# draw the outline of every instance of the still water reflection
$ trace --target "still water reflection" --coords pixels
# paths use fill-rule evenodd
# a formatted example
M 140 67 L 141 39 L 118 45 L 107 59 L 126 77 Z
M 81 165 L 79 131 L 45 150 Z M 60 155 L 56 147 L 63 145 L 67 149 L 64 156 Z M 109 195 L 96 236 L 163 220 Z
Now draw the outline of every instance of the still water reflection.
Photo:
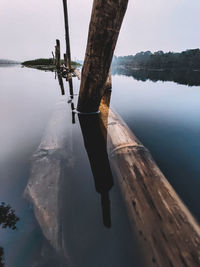
M 0 100 L 1 118 L 4 124 L 1 132 L 0 171 L 0 191 L 1 199 L 11 204 L 15 209 L 20 218 L 17 232 L 1 231 L 1 245 L 4 249 L 6 266 L 12 267 L 43 266 L 49 267 L 62 266 L 92 267 L 111 266 L 141 266 L 136 244 L 133 238 L 122 199 L 109 165 L 105 143 L 99 129 L 99 121 L 97 116 L 83 120 L 81 116 L 77 117 L 73 111 L 76 102 L 79 85 L 79 81 L 74 78 L 74 89 L 70 80 L 69 85 L 58 77 L 59 81 L 54 79 L 54 74 L 42 72 L 35 70 L 22 68 L 0 68 L 0 75 L 1 82 L 0 91 L 1 96 Z
M 11 267 L 53 267 L 57 266 L 98 267 L 144 266 L 141 262 L 140 255 L 129 225 L 124 205 L 117 184 L 110 167 L 104 139 L 100 130 L 98 115 L 84 119 L 73 112 L 76 105 L 79 83 L 77 79 L 65 81 L 59 75 L 56 81 L 53 73 L 17 67 L 7 68 L 0 68 L 0 117 L 2 124 L 0 135 L 1 148 L 0 153 L 0 192 L 1 200 L 12 205 L 20 219 L 17 225 L 18 231 L 1 230 L 0 246 L 4 248 L 6 266 Z M 141 73 L 131 74 L 123 72 L 114 72 L 111 103 L 138 137 L 150 150 L 161 169 L 180 196 L 196 217 L 200 219 L 199 203 L 200 169 L 200 125 L 199 121 L 200 113 L 200 86 L 189 87 L 171 82 L 159 82 L 165 78 L 153 76 L 152 80 L 159 80 L 155 83 Z M 186 81 L 185 84 L 198 85 L 198 81 Z
M 200 77 L 199 73 L 188 77 L 183 74 L 177 73 L 177 77 L 180 74 L 179 80 L 171 78 L 165 80 L 171 80 L 174 82 L 161 82 L 163 73 L 159 72 L 155 72 L 144 73 L 144 71 L 120 70 L 113 70 L 113 82 L 112 105 L 121 115 L 128 125 L 140 140 L 150 151 L 159 166 L 182 199 L 200 222 L 199 194 L 200 182 L 200 90 Z M 185 85 L 174 83 L 179 81 Z M 199 85 L 189 87 L 188 84 Z
M 137 69 L 131 68 L 127 69 L 126 67 L 121 66 L 115 67 L 113 67 L 112 72 L 113 75 L 124 75 L 129 77 L 133 77 L 135 80 L 142 81 L 146 82 L 144 81 L 150 80 L 155 82 L 158 81 L 171 81 L 175 82 L 179 84 L 182 84 L 190 86 L 200 86 L 200 70 L 184 69 L 154 69 Z

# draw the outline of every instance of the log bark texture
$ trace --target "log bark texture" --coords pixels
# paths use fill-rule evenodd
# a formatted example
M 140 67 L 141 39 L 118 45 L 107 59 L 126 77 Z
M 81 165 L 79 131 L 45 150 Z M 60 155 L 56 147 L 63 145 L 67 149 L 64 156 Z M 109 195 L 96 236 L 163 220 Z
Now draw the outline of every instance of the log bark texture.
M 67 66 L 70 71 L 71 69 L 71 52 L 70 45 L 69 30 L 68 15 L 67 0 L 63 0 L 63 5 L 64 15 L 65 27 L 65 31 L 66 47 L 66 60 L 65 58 L 66 68 Z
M 56 66 L 56 67 L 59 72 L 61 64 L 60 49 L 60 42 L 57 38 L 56 42 L 55 51 Z
M 78 110 L 82 112 L 94 112 L 98 111 L 101 99 L 104 92 L 104 86 L 107 79 L 113 55 L 124 16 L 127 8 L 128 0 L 94 0 L 91 20 L 90 23 L 88 41 L 86 51 L 85 59 L 82 71 L 82 77 L 79 96 L 78 105 Z
M 117 176 L 133 229 L 136 233 L 144 251 L 144 257 L 147 263 L 146 266 L 179 267 L 195 267 L 200 266 L 200 229 L 198 224 L 193 217 L 155 163 L 147 149 L 140 143 L 117 113 L 113 112 L 107 105 L 107 99 L 102 98 L 100 109 L 101 122 L 103 133 L 107 132 L 108 140 L 108 152 L 112 168 Z

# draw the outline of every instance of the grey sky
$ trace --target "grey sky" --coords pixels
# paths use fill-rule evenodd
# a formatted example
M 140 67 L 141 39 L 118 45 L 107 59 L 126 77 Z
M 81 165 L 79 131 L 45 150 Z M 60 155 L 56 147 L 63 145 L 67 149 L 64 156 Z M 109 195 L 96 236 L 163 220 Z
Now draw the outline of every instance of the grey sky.
M 191 48 L 196 48 L 200 47 L 200 37 L 199 32 L 200 18 L 199 14 L 200 10 L 200 0 L 129 0 L 129 5 L 123 25 L 115 54 L 122 55 L 134 54 L 140 51 L 150 50 L 179 51 Z M 51 57 L 51 52 L 54 48 L 56 38 L 60 38 L 62 47 L 64 46 L 64 28 L 62 4 L 62 0 L 16 0 L 12 1 L 4 0 L 0 0 L 0 58 L 6 58 L 22 60 L 40 57 Z M 69 12 L 70 30 L 72 53 L 72 58 L 83 58 L 87 39 L 88 26 L 91 13 L 91 9 L 93 0 L 68 0 L 69 6 Z

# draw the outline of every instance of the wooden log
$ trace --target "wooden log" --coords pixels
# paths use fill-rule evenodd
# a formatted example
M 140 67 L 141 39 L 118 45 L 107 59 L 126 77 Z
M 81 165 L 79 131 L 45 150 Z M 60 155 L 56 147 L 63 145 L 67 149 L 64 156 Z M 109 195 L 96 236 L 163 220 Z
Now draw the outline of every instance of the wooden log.
M 58 77 L 59 85 L 61 90 L 61 94 L 64 95 L 65 95 L 65 92 L 64 85 L 61 73 L 58 73 Z
M 69 255 L 68 246 L 63 239 L 62 224 L 62 218 L 61 201 L 60 196 L 62 187 L 63 161 L 69 169 L 74 168 L 75 160 L 73 152 L 72 137 L 72 130 L 70 118 L 67 114 L 66 109 L 66 103 L 61 96 L 61 100 L 57 103 L 56 108 L 49 123 L 39 146 L 32 158 L 31 170 L 29 180 L 25 190 L 24 195 L 32 202 L 36 218 L 46 239 L 56 251 L 61 259 L 65 262 L 65 266 L 74 266 Z
M 81 78 L 81 74 L 79 70 L 77 68 L 76 70 L 75 68 L 74 73 L 77 77 L 79 81 Z
M 108 90 L 112 88 L 112 77 L 111 72 L 110 70 L 105 84 L 105 90 L 108 89 Z M 74 73 L 78 79 L 79 81 L 81 78 L 81 73 L 77 68 L 76 70 L 75 68 Z
M 68 64 L 67 61 L 67 56 L 65 52 L 64 54 L 64 64 L 66 67 L 66 69 Z
M 60 58 L 60 42 L 57 38 L 56 43 L 55 53 L 56 57 L 56 66 L 57 70 L 60 70 L 61 63 Z
M 134 230 L 137 234 L 142 247 L 144 250 L 144 258 L 146 258 L 147 266 L 172 267 L 200 266 L 200 229 L 198 224 L 193 217 L 155 163 L 149 152 L 138 140 L 119 116 L 108 107 L 108 102 L 107 98 L 102 98 L 100 109 L 101 123 L 103 132 L 108 135 L 108 152 L 112 167 L 118 179 L 131 223 Z M 106 117 L 109 112 L 109 118 Z
M 53 63 L 55 65 L 56 65 L 55 56 L 53 51 L 52 50 Z
M 63 5 L 64 15 L 65 27 L 65 31 L 66 47 L 66 54 L 67 60 L 66 64 L 67 62 L 66 68 L 67 66 L 70 71 L 71 71 L 72 67 L 71 69 L 71 54 L 70 43 L 69 32 L 68 15 L 67 0 L 63 0 Z
M 105 84 L 105 85 L 104 89 L 107 90 L 112 89 L 112 77 L 111 72 L 110 70 Z
M 69 90 L 70 94 L 70 98 L 73 99 L 74 95 L 73 88 L 72 76 L 70 75 L 68 76 Z
M 106 1 L 98 0 L 94 0 L 92 14 L 90 23 L 88 41 L 86 51 L 85 59 L 82 71 L 82 77 L 79 96 L 78 105 L 78 110 L 82 112 L 94 112 L 98 111 L 99 106 L 102 96 L 104 92 L 104 86 L 106 82 L 108 75 L 114 51 L 124 16 L 127 8 L 128 0 L 112 0 Z

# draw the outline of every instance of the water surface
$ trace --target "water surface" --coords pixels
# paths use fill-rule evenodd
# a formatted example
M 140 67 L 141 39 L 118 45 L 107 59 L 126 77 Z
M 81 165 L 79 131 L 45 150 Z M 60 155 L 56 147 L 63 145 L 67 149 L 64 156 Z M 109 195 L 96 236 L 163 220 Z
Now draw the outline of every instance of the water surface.
M 189 208 L 196 218 L 200 220 L 199 198 L 200 178 L 200 88 L 199 75 L 196 81 L 196 86 L 187 86 L 188 81 L 185 81 L 186 85 L 168 81 L 164 82 L 160 81 L 160 74 L 156 75 L 154 71 L 154 82 L 150 80 L 150 77 L 142 72 L 137 71 L 137 74 L 144 78 L 143 81 L 136 79 L 135 75 L 130 75 L 130 71 L 123 70 L 121 73 L 118 69 L 117 75 L 114 70 L 113 83 L 112 104 L 135 134 L 140 140 L 150 151 L 160 168 L 181 198 Z M 185 77 L 181 77 L 183 82 Z
M 96 267 L 127 266 L 144 267 L 137 244 L 131 230 L 124 205 L 117 182 L 110 167 L 105 145 L 98 123 L 98 117 L 83 119 L 71 111 L 76 106 L 79 82 L 76 78 L 73 79 L 74 97 L 70 98 L 69 85 L 67 81 L 55 79 L 54 73 L 12 66 L 8 69 L 4 66 L 0 70 L 0 117 L 1 121 L 0 142 L 1 147 L 0 154 L 0 200 L 10 204 L 15 210 L 20 219 L 16 231 L 1 229 L 0 246 L 4 247 L 6 267 L 24 267 L 35 266 L 51 267 L 59 266 Z M 171 81 L 160 81 L 161 76 L 139 73 L 133 74 L 122 72 L 114 72 L 111 104 L 122 117 L 135 134 L 150 151 L 159 166 L 169 181 L 197 219 L 200 220 L 199 200 L 200 172 L 200 87 L 197 80 L 194 87 Z M 32 191 L 25 192 L 28 184 Z M 63 89 L 58 85 L 63 83 L 65 95 Z
M 82 120 L 73 114 L 71 110 L 76 103 L 79 84 L 78 79 L 73 79 L 74 89 L 74 99 L 70 98 L 68 83 L 64 80 L 65 96 L 61 91 L 58 80 L 54 80 L 54 73 L 18 67 L 12 68 L 0 68 L 0 114 L 3 127 L 0 134 L 1 145 L 0 158 L 0 192 L 1 200 L 11 205 L 21 219 L 17 225 L 18 231 L 6 230 L 1 230 L 1 237 L 0 244 L 5 250 L 5 266 L 14 267 L 42 266 L 51 267 L 59 266 L 96 267 L 109 266 L 122 267 L 141 266 L 138 249 L 130 227 L 126 212 L 117 183 L 110 168 L 105 144 L 98 128 L 93 126 L 98 123 L 94 120 Z M 95 139 L 90 137 L 94 135 Z

